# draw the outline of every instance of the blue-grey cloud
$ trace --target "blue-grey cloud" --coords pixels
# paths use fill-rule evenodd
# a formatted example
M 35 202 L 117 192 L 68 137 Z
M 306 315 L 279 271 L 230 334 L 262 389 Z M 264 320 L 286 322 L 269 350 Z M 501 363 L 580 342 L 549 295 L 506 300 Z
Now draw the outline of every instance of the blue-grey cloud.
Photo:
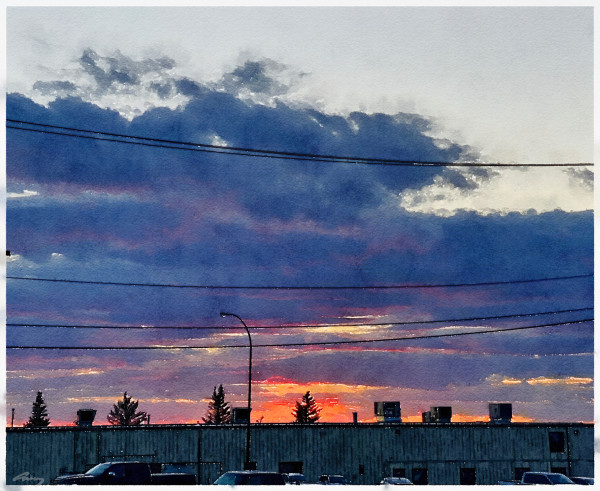
M 33 89 L 39 92 L 44 95 L 65 96 L 70 95 L 77 90 L 77 85 L 69 81 L 39 81 L 34 83 Z
M 266 59 L 256 61 L 247 61 L 242 65 L 237 67 L 230 73 L 224 75 L 221 81 L 221 83 L 228 92 L 237 93 L 242 90 L 246 90 L 258 94 L 265 94 L 270 96 L 281 95 L 288 91 L 289 87 L 279 82 L 273 78 L 272 74 L 285 70 L 287 67 L 272 60 Z
M 590 190 L 592 190 L 594 185 L 594 174 L 591 170 L 583 168 L 567 168 L 565 171 L 571 178 L 581 185 Z
M 176 64 L 171 58 L 165 57 L 154 59 L 145 59 L 141 61 L 135 61 L 128 57 L 117 51 L 113 56 L 102 56 L 97 53 L 91 48 L 86 48 L 79 60 L 80 64 L 84 71 L 93 77 L 101 91 L 107 91 L 112 87 L 120 85 L 134 86 L 140 84 L 142 76 L 148 73 L 159 72 L 173 68 Z

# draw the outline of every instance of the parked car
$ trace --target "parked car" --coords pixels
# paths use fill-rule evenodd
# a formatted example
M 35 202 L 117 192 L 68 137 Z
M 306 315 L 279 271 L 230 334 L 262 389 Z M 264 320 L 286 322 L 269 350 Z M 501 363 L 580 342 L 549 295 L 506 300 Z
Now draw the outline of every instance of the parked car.
M 586 477 L 570 477 L 570 478 L 575 484 L 584 485 L 594 485 L 594 478 Z
M 541 472 L 525 472 L 522 477 L 521 484 L 546 484 L 550 485 L 567 484 L 575 484 L 573 481 L 563 474 L 559 473 Z
M 168 485 L 175 484 L 196 484 L 196 477 L 194 474 L 180 473 L 162 473 L 152 474 L 149 463 L 137 462 L 109 462 L 98 464 L 83 474 L 68 474 L 57 477 L 51 481 L 51 484 L 62 485 L 72 484 L 79 485 L 139 485 L 162 484 Z
M 285 473 L 283 474 L 282 474 L 287 485 L 288 484 L 297 484 L 295 485 L 304 484 L 309 484 L 307 477 L 300 473 Z
M 380 484 L 391 485 L 410 485 L 414 484 L 407 478 L 403 477 L 385 477 L 381 482 Z
M 340 485 L 344 485 L 348 484 L 344 476 L 340 475 L 332 475 L 324 474 L 319 477 L 319 484 L 324 484 L 329 485 L 327 484 Z
M 274 472 L 254 471 L 227 471 L 214 482 L 215 485 L 285 485 L 286 483 L 282 474 Z

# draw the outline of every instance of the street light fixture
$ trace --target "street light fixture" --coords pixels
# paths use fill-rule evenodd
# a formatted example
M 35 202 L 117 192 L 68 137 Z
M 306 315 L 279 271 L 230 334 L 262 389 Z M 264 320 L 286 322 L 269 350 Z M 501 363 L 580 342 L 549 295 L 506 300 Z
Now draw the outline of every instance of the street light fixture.
M 244 470 L 251 470 L 250 458 L 251 440 L 250 432 L 251 418 L 251 395 L 252 373 L 252 342 L 249 329 L 243 319 L 237 315 L 232 313 L 221 312 L 220 315 L 223 318 L 229 316 L 237 318 L 243 325 L 248 335 L 249 343 L 249 359 L 248 382 L 248 395 L 247 408 L 248 418 L 247 422 L 246 443 Z

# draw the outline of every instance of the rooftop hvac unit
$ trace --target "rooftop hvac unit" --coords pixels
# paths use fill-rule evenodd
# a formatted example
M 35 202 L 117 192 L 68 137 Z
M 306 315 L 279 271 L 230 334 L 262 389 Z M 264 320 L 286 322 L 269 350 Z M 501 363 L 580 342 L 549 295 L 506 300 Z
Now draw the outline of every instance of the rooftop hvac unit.
M 247 407 L 236 407 L 232 409 L 232 415 L 231 422 L 234 424 L 248 424 L 250 417 L 249 411 Z
M 423 412 L 422 413 L 422 422 L 425 423 L 431 423 L 432 421 L 431 411 L 425 411 Z
M 386 402 L 374 402 L 374 412 L 376 416 L 378 422 L 401 422 L 401 413 L 400 402 L 396 401 Z
M 452 408 L 449 406 L 439 406 L 437 407 L 431 407 L 431 418 L 432 422 L 441 423 L 450 423 L 452 416 Z
M 489 403 L 489 414 L 491 423 L 510 423 L 512 419 L 512 403 Z
M 92 426 L 96 414 L 96 410 L 92 409 L 81 409 L 77 411 L 77 421 L 75 422 L 77 426 Z

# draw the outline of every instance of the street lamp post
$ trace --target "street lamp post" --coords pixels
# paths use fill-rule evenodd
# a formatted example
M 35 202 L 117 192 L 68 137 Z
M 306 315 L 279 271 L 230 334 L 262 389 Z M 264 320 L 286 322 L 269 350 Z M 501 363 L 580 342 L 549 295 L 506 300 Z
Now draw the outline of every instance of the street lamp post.
M 221 312 L 219 316 L 224 317 L 231 316 L 237 318 L 243 325 L 248 335 L 249 343 L 249 358 L 248 381 L 248 393 L 247 410 L 248 414 L 246 438 L 246 443 L 245 458 L 244 469 L 249 470 L 250 468 L 250 460 L 251 438 L 250 430 L 251 420 L 251 396 L 252 374 L 252 342 L 249 329 L 243 319 L 237 315 L 232 313 Z

